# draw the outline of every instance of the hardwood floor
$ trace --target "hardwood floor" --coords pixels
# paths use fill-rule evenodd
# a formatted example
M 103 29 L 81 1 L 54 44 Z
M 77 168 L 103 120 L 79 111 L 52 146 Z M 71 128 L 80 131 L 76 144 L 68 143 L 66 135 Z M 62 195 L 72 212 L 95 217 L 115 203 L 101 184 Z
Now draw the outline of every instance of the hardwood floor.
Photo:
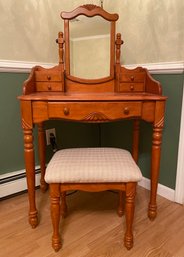
M 0 257 L 55 257 L 59 256 L 66 257 L 153 257 L 184 257 L 184 206 L 178 205 L 158 196 L 158 215 L 155 221 L 151 222 L 147 217 L 147 209 L 149 197 L 149 192 L 138 186 L 134 225 L 134 247 L 129 251 L 123 246 L 124 226 L 124 217 L 120 218 L 116 215 L 117 199 L 117 194 L 113 192 L 90 193 L 78 192 L 67 197 L 69 212 L 67 218 L 61 221 L 63 245 L 61 250 L 56 254 L 51 246 L 51 241 L 52 229 L 50 216 L 48 192 L 43 194 L 37 189 L 37 205 L 40 211 L 40 225 L 35 229 L 31 229 L 27 221 L 27 194 L 20 195 L 7 200 L 3 200 L 0 205 Z

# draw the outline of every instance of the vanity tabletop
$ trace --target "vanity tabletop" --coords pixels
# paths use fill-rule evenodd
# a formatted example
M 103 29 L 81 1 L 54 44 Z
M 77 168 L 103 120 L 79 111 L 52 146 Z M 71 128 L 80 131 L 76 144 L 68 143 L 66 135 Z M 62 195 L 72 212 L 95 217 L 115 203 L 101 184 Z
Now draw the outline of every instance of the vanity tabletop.
M 168 98 L 165 96 L 154 94 L 144 92 L 140 93 L 121 93 L 117 92 L 107 93 L 78 93 L 58 92 L 36 92 L 31 94 L 23 95 L 22 95 L 17 98 L 21 100 L 32 101 L 129 101 L 158 100 L 165 100 Z

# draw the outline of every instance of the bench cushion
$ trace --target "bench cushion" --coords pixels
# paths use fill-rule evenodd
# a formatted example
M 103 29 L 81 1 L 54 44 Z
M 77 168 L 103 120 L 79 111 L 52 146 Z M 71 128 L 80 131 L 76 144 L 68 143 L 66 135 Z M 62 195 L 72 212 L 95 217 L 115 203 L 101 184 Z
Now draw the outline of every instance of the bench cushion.
M 142 176 L 141 172 L 139 168 L 128 151 L 119 148 L 103 147 L 99 147 L 97 148 L 76 148 L 66 149 L 60 150 L 54 154 L 48 165 L 46 169 L 45 180 L 48 183 L 83 183 L 124 182 L 136 182 L 141 180 Z

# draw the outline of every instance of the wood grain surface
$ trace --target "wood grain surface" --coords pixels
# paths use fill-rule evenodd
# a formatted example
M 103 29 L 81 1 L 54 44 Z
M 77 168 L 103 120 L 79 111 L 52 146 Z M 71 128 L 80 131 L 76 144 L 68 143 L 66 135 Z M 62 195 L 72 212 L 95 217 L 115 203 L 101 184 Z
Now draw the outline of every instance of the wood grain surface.
M 63 242 L 62 249 L 56 254 L 51 246 L 51 242 L 52 228 L 50 214 L 50 206 L 48 192 L 42 194 L 39 189 L 36 191 L 37 197 L 37 204 L 40 215 L 40 222 L 36 229 L 32 229 L 27 222 L 27 210 L 28 204 L 27 197 L 27 193 L 2 201 L 0 211 L 0 257 L 8 256 L 9 257 L 55 257 L 59 256 L 66 257 L 153 257 L 184 257 L 184 206 L 178 205 L 159 196 L 157 197 L 159 212 L 156 220 L 150 221 L 147 217 L 147 208 L 149 200 L 149 192 L 141 187 L 138 187 L 136 200 L 136 204 L 134 226 L 134 247 L 129 251 L 123 246 L 124 224 L 124 216 L 120 219 L 116 214 L 116 210 L 118 202 L 118 196 L 116 193 L 107 191 L 98 193 L 94 193 L 78 192 L 67 197 L 68 207 L 68 217 L 61 221 L 62 238 Z

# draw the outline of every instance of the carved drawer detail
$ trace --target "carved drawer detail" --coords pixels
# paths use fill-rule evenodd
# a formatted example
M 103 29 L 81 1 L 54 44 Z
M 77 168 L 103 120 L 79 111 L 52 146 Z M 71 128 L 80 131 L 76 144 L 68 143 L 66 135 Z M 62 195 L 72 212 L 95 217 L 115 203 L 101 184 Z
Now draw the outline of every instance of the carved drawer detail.
M 48 117 L 51 118 L 60 118 L 64 119 L 80 121 L 89 122 L 105 122 L 113 120 L 117 120 L 134 117 L 140 117 L 141 115 L 142 104 L 140 102 L 134 101 L 136 102 L 85 102 L 77 103 L 65 102 L 61 103 L 57 102 L 52 102 L 48 103 Z
M 86 121 L 97 122 L 105 122 L 110 120 L 107 116 L 102 113 L 98 112 L 94 112 L 90 113 L 82 119 Z

